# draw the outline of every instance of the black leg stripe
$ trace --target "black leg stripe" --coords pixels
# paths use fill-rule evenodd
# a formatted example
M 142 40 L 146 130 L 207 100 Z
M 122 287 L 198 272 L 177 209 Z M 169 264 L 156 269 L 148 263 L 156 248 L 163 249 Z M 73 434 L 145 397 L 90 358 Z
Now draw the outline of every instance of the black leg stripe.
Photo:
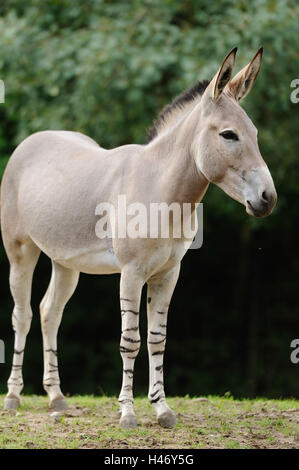
M 139 348 L 135 349 L 132 349 L 126 348 L 122 346 L 120 346 L 120 352 L 123 353 L 131 353 L 139 351 Z
M 132 386 L 131 385 L 127 385 L 122 389 L 126 390 L 130 390 L 128 391 L 132 390 Z
M 150 403 L 154 404 L 152 403 L 156 403 L 163 397 L 159 396 L 155 399 L 151 399 L 150 402 Z
M 122 404 L 131 403 L 133 403 L 133 400 L 131 399 L 119 399 L 118 402 Z
M 47 352 L 52 352 L 56 357 L 57 355 L 57 350 L 49 349 L 44 351 Z
M 159 344 L 163 343 L 166 339 L 166 338 L 161 339 L 163 340 L 157 341 L 148 341 L 148 344 Z
M 159 355 L 163 355 L 164 354 L 164 350 L 160 350 L 160 351 L 153 352 L 152 355 L 152 356 Z
M 122 334 L 127 331 L 137 331 L 138 330 L 138 326 L 135 327 L 127 328 L 122 331 Z
M 135 343 L 140 343 L 141 340 L 140 339 L 136 340 L 126 337 L 122 335 L 122 339 L 128 342 Z
M 46 387 L 59 386 L 60 386 L 60 383 L 52 383 L 50 384 L 44 383 L 42 384 Z
M 24 351 L 24 349 L 20 351 L 17 351 L 15 348 L 14 353 L 15 354 L 19 355 L 22 354 Z
M 138 314 L 139 316 L 139 312 L 134 311 L 129 309 L 124 310 L 123 308 L 121 311 L 121 314 L 129 313 L 128 312 L 133 314 L 137 316 Z
M 153 387 L 154 387 L 159 384 L 163 386 L 163 384 L 164 386 L 163 381 L 158 381 L 154 383 Z

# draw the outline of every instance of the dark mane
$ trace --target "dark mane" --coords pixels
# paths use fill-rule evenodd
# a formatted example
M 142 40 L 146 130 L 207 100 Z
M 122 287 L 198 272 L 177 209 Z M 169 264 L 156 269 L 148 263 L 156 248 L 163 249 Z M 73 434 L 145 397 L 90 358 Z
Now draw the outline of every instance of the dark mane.
M 208 79 L 203 81 L 199 81 L 193 86 L 189 89 L 184 91 L 179 95 L 175 97 L 171 104 L 166 105 L 160 113 L 157 118 L 154 122 L 152 127 L 148 130 L 147 137 L 147 143 L 153 140 L 158 134 L 158 130 L 162 122 L 164 122 L 171 112 L 175 109 L 180 108 L 182 109 L 185 105 L 199 96 L 203 94 L 209 83 Z

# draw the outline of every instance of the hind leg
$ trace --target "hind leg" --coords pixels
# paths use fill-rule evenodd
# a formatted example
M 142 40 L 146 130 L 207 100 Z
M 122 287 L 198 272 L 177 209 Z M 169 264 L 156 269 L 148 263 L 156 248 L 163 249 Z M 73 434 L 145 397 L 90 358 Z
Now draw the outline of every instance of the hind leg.
M 41 322 L 43 338 L 44 360 L 44 369 L 43 386 L 49 397 L 50 401 L 50 408 L 54 410 L 62 410 L 67 408 L 66 402 L 60 388 L 60 381 L 58 369 L 57 346 L 57 335 L 64 308 L 66 304 L 74 292 L 78 282 L 79 276 L 79 272 L 71 270 L 61 266 L 54 262 L 52 262 L 53 267 L 51 280 L 47 291 L 40 305 Z
M 22 370 L 23 360 L 26 338 L 30 328 L 32 316 L 32 312 L 30 304 L 32 279 L 33 274 L 40 252 L 39 248 L 29 239 L 25 242 L 18 241 L 10 244 L 11 252 L 8 253 L 10 261 L 10 277 L 9 279 L 11 291 L 15 304 L 12 316 L 12 322 L 15 333 L 15 337 L 13 361 L 12 370 L 8 382 L 8 393 L 5 399 L 4 406 L 5 409 L 16 408 L 20 405 L 20 394 L 23 387 Z

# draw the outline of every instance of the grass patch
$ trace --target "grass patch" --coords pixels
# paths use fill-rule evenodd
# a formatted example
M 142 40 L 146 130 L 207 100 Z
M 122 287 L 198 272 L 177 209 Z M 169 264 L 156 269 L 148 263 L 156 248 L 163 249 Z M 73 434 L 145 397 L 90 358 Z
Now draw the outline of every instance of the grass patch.
M 163 429 L 157 423 L 154 411 L 146 398 L 135 398 L 135 409 L 139 422 L 137 429 L 128 430 L 119 428 L 118 402 L 116 397 L 75 396 L 67 398 L 69 409 L 57 423 L 49 414 L 47 397 L 35 396 L 24 396 L 21 405 L 17 412 L 0 410 L 0 449 L 48 448 L 99 448 L 126 449 L 139 448 L 152 449 L 167 448 L 171 449 L 222 448 L 238 449 L 243 448 L 299 448 L 299 400 L 235 400 L 230 396 L 223 397 L 211 396 L 199 398 L 181 397 L 168 398 L 168 403 L 177 414 L 179 424 L 173 429 Z M 0 394 L 0 407 L 3 407 L 4 396 Z

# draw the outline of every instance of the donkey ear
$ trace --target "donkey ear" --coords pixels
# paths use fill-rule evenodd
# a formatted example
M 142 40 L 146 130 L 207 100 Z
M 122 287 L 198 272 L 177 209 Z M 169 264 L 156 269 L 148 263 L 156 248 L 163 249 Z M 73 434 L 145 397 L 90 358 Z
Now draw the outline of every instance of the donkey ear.
M 225 58 L 220 68 L 210 83 L 206 91 L 207 91 L 210 96 L 213 100 L 217 100 L 221 94 L 225 87 L 227 85 L 231 78 L 237 50 L 237 46 L 229 52 L 229 53 Z
M 255 55 L 249 64 L 242 69 L 228 84 L 225 90 L 231 95 L 238 101 L 245 97 L 251 89 L 257 77 L 261 64 L 262 60 L 263 48 L 261 47 Z

